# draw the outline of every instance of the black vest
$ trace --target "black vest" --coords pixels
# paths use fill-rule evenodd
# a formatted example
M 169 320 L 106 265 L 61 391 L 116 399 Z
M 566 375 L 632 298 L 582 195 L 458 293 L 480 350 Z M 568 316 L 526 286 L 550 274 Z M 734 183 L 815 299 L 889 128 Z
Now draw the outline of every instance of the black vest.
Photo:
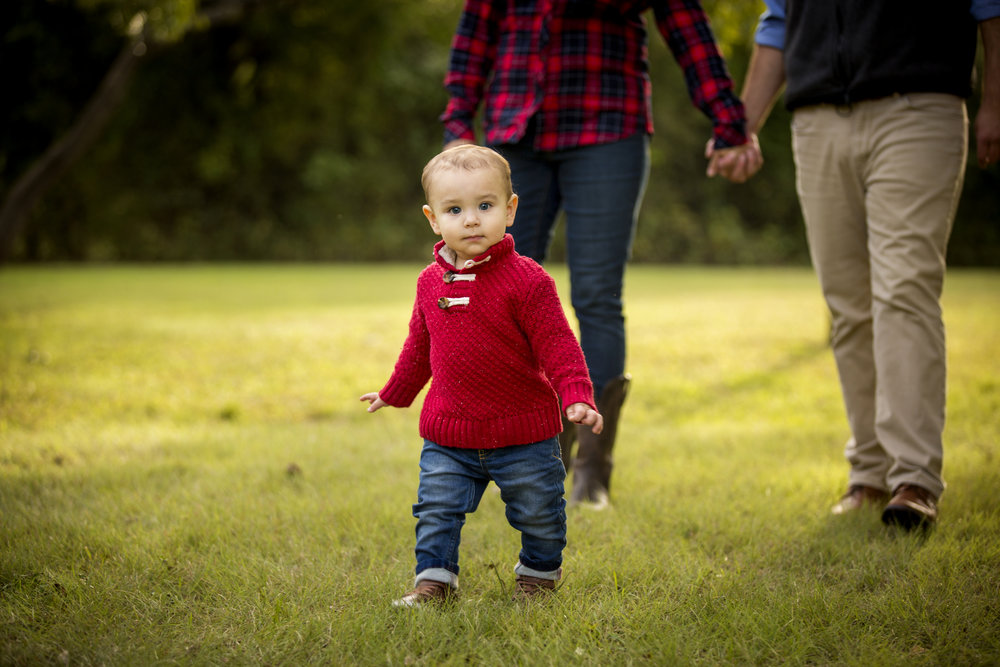
M 971 78 L 977 42 L 977 24 L 970 14 L 970 0 L 788 0 L 786 4 L 786 35 L 784 58 L 787 82 L 786 103 L 789 109 L 818 103 L 847 104 L 901 93 L 920 92 L 941 92 L 966 97 L 971 93 Z

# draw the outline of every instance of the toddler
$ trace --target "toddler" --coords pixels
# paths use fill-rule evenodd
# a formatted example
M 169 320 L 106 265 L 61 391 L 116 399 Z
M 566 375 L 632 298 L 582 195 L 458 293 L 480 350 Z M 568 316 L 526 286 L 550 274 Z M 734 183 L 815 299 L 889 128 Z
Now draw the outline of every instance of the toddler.
M 372 413 L 385 406 L 408 407 L 431 378 L 419 420 L 419 432 L 424 441 L 420 459 L 418 497 L 412 511 L 416 519 L 416 588 L 393 603 L 400 607 L 447 600 L 458 588 L 460 534 L 467 513 L 475 511 L 490 480 L 498 485 L 509 523 L 521 533 L 521 549 L 515 569 L 515 597 L 528 598 L 553 590 L 561 575 L 562 552 L 566 544 L 564 485 L 565 474 L 557 437 L 562 428 L 562 410 L 568 419 L 601 432 L 604 420 L 594 407 L 593 391 L 583 353 L 567 321 L 551 277 L 536 262 L 517 254 L 507 229 L 513 223 L 518 201 L 512 190 L 509 165 L 495 150 L 467 144 L 441 152 L 424 169 L 422 181 L 427 203 L 422 209 L 433 231 L 443 238 L 434 246 L 434 260 L 419 276 L 408 336 L 389 380 L 380 391 L 362 395 Z

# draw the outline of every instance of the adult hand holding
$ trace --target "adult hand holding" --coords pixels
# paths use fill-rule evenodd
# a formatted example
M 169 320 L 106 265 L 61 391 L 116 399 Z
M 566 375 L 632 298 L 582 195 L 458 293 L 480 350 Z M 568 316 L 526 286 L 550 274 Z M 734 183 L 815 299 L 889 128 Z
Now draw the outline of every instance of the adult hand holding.
M 756 134 L 751 134 L 747 143 L 738 146 L 721 149 L 714 149 L 714 140 L 708 140 L 705 151 L 705 156 L 709 161 L 706 171 L 708 177 L 719 175 L 735 183 L 744 183 L 761 169 L 764 161 Z

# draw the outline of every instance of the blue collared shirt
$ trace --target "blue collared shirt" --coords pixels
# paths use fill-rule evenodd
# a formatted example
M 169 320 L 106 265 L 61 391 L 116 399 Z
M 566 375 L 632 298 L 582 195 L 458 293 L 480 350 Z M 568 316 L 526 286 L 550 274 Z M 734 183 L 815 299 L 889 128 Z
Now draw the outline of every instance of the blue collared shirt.
M 764 0 L 767 10 L 761 15 L 755 34 L 755 40 L 757 44 L 783 50 L 785 35 L 785 0 Z M 971 0 L 970 13 L 978 23 L 993 18 L 1000 17 L 1000 0 Z

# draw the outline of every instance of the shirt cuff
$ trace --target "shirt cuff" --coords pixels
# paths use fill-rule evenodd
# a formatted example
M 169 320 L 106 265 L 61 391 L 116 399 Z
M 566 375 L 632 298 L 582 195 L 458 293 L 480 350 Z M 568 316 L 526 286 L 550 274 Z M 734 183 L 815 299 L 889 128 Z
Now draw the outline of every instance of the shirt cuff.
M 396 380 L 396 378 L 390 378 L 386 385 L 378 392 L 379 397 L 389 406 L 402 408 L 409 407 L 419 393 L 420 387 L 415 391 L 410 387 Z
M 742 121 L 734 124 L 718 124 L 713 128 L 714 144 L 714 149 L 723 149 L 742 145 L 748 142 L 745 122 Z
M 769 9 L 761 15 L 755 34 L 755 41 L 758 45 L 771 47 L 780 50 L 784 50 L 785 32 L 785 18 L 773 12 Z
M 1000 0 L 973 0 L 971 8 L 971 13 L 973 17 L 977 22 L 981 22 L 995 18 L 1000 17 Z
M 475 132 L 472 125 L 471 120 L 464 117 L 441 117 L 444 127 L 444 145 L 456 139 L 463 139 L 475 143 L 476 139 Z
M 562 409 L 563 415 L 569 406 L 578 403 L 582 403 L 586 404 L 595 410 L 597 410 L 593 395 L 593 387 L 589 381 L 572 382 L 564 386 L 559 393 L 560 399 L 562 403 Z

